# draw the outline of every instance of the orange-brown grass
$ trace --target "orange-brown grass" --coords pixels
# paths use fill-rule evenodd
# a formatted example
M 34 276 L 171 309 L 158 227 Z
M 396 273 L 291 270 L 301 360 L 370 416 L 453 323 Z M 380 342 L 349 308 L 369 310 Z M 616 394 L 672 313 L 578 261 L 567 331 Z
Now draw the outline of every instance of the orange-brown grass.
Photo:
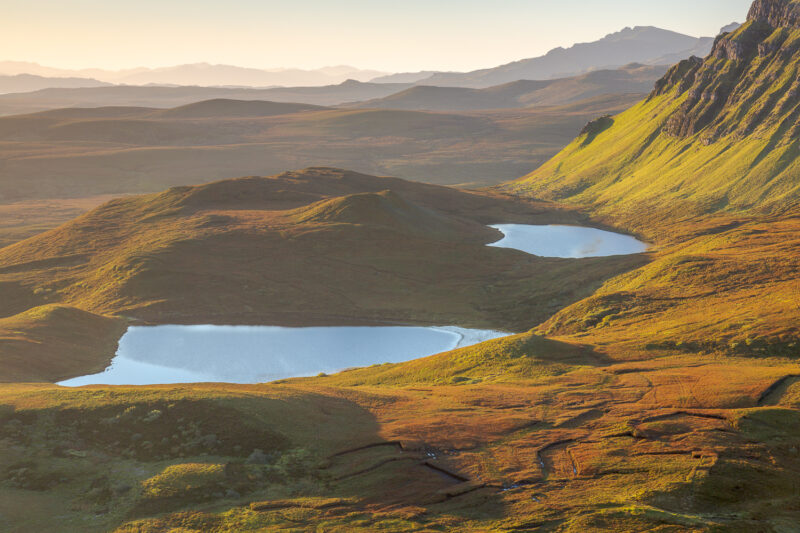
M 564 336 L 580 342 L 608 345 L 618 352 L 621 346 L 638 349 L 644 358 L 663 350 L 765 356 L 791 356 L 798 353 L 800 314 L 800 218 L 785 217 L 771 220 L 738 220 L 709 234 L 692 234 L 692 226 L 672 223 L 673 231 L 683 230 L 684 235 L 666 239 L 650 264 L 609 281 L 591 297 L 563 310 L 538 329 L 539 333 Z
M 495 531 L 537 528 L 546 531 L 620 530 L 631 531 L 736 531 L 757 523 L 774 527 L 798 518 L 794 498 L 800 412 L 791 405 L 793 386 L 769 395 L 781 378 L 800 374 L 798 365 L 738 359 L 706 361 L 693 355 L 619 364 L 591 359 L 560 374 L 514 373 L 492 384 L 443 385 L 393 382 L 388 386 L 334 387 L 331 383 L 350 374 L 267 385 L 199 385 L 62 389 L 46 385 L 7 385 L 0 387 L 0 446 L 4 446 L 0 495 L 30 494 L 29 505 L 42 505 L 41 491 L 59 495 L 62 531 L 168 531 L 178 526 L 199 531 L 293 530 L 321 527 L 331 531 Z M 266 463 L 245 461 L 256 447 L 271 455 Z M 362 370 L 364 381 L 381 382 L 382 368 Z M 98 460 L 112 461 L 116 468 L 103 474 L 94 469 Z M 537 358 L 536 344 L 521 347 L 522 357 Z M 159 437 L 165 431 L 175 435 L 163 446 Z
M 112 196 L 93 196 L 85 198 L 77 198 L 34 200 L 4 204 L 0 204 L 0 248 L 20 241 L 56 227 L 73 219 L 87 211 L 110 200 Z
M 57 305 L 43 305 L 7 318 L 0 318 L 0 382 L 17 382 L 21 381 L 52 382 L 62 380 L 89 369 L 99 372 L 106 368 L 116 350 L 118 341 L 125 329 L 125 321 L 101 316 L 70 307 Z
M 521 381 L 525 382 L 563 374 L 583 366 L 596 366 L 604 362 L 605 358 L 587 346 L 558 342 L 529 333 L 494 340 L 433 356 L 404 363 L 377 365 L 369 368 L 349 370 L 327 378 L 326 383 L 338 386 L 378 385 L 384 386 L 418 384 L 437 385 Z

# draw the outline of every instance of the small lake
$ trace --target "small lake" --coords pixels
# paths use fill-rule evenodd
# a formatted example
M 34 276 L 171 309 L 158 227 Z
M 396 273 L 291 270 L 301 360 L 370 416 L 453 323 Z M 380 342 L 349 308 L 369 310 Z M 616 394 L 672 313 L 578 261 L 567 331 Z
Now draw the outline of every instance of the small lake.
M 464 329 L 455 327 L 325 327 L 291 328 L 268 326 L 215 326 L 199 325 L 189 326 L 167 325 L 130 327 L 120 341 L 116 356 L 104 372 L 63 381 L 59 385 L 73 387 L 88 385 L 143 385 L 204 382 L 259 383 L 294 377 L 314 376 L 323 373 L 333 373 L 352 367 L 364 367 L 376 364 L 403 362 L 509 335 L 498 331 Z
M 503 224 L 490 226 L 504 233 L 504 238 L 488 246 L 515 249 L 541 257 L 580 258 L 636 254 L 644 252 L 648 249 L 648 245 L 630 236 L 587 227 L 556 225 L 530 225 Z

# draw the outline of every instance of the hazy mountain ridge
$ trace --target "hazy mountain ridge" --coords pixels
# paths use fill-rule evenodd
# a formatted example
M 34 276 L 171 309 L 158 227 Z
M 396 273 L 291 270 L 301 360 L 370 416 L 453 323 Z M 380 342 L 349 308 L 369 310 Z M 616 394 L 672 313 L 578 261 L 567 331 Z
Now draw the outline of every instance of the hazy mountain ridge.
M 327 67 L 311 70 L 293 68 L 263 69 L 199 63 L 157 68 L 138 68 L 115 71 L 99 69 L 65 69 L 48 67 L 29 62 L 0 61 L 0 74 L 10 75 L 25 74 L 54 77 L 68 77 L 91 78 L 107 83 L 122 85 L 198 86 L 211 87 L 246 87 L 261 88 L 335 85 L 349 80 L 377 83 L 400 83 L 481 88 L 522 80 L 554 79 L 579 75 L 596 69 L 613 69 L 632 63 L 655 65 L 671 64 L 694 55 L 706 56 L 713 43 L 713 37 L 696 38 L 653 27 L 634 27 L 621 30 L 595 42 L 576 44 L 568 48 L 557 48 L 540 57 L 522 60 L 492 68 L 465 73 L 431 71 L 388 73 L 345 66 Z
M 562 105 L 607 94 L 647 94 L 654 83 L 666 71 L 666 67 L 631 64 L 614 70 L 600 70 L 569 78 L 537 81 L 523 80 L 479 90 L 464 88 L 436 87 L 410 83 L 364 83 L 352 80 L 332 86 L 260 89 L 246 88 L 114 86 L 80 89 L 46 89 L 29 93 L 0 95 L 0 115 L 31 113 L 49 109 L 73 107 L 172 107 L 214 99 L 239 100 L 255 100 L 328 106 L 346 105 L 364 107 L 433 110 L 464 110 L 518 108 L 540 105 Z
M 567 104 L 581 100 L 613 94 L 645 94 L 650 92 L 654 83 L 666 73 L 667 66 L 650 66 L 633 64 L 614 70 L 601 70 L 570 78 L 550 80 L 522 80 L 484 89 L 475 89 L 460 87 L 442 87 L 418 85 L 384 98 L 358 103 L 357 107 L 444 111 L 459 111 L 489 109 L 504 109 Z
M 410 84 L 366 83 L 349 80 L 337 85 L 314 87 L 276 88 L 268 89 L 211 87 L 162 87 L 116 86 L 82 89 L 46 89 L 30 93 L 0 95 L 0 115 L 28 113 L 50 109 L 76 107 L 135 106 L 169 108 L 214 99 L 243 100 L 256 100 L 329 106 L 388 96 L 410 87 Z
M 367 82 L 383 73 L 373 70 L 362 70 L 350 67 L 337 68 L 333 67 L 314 70 L 288 69 L 265 70 L 225 65 L 214 65 L 201 63 L 149 70 L 120 77 L 117 82 L 121 84 L 136 85 L 229 86 L 268 87 L 321 86 L 336 84 L 352 79 L 358 81 Z
M 399 73 L 380 76 L 371 80 L 372 83 L 412 83 L 425 82 L 423 81 L 438 73 L 436 71 L 422 71 L 418 72 Z
M 666 54 L 651 60 L 650 64 L 664 65 L 669 66 L 673 65 L 685 59 L 695 56 L 700 57 L 704 57 L 708 55 L 712 49 L 715 38 L 704 37 L 699 39 L 695 45 L 691 48 L 672 53 Z M 738 28 L 739 24 L 735 23 L 728 26 Z
M 111 84 L 88 78 L 62 77 L 47 77 L 29 74 L 17 74 L 15 75 L 0 75 L 0 94 L 17 93 L 24 93 L 36 91 L 49 88 L 82 88 L 101 87 L 110 85 Z
M 27 74 L 54 77 L 90 77 L 107 83 L 130 85 L 230 86 L 270 87 L 275 86 L 318 86 L 336 84 L 352 79 L 364 82 L 386 74 L 375 70 L 364 70 L 348 66 L 339 66 L 308 70 L 294 68 L 262 69 L 204 63 L 199 63 L 157 68 L 138 68 L 115 71 L 94 68 L 86 69 L 66 69 L 49 67 L 30 62 L 0 61 L 0 74 L 12 75 Z
M 521 60 L 497 67 L 465 73 L 438 73 L 422 82 L 431 85 L 483 88 L 522 79 L 535 80 L 574 76 L 598 69 L 613 69 L 632 63 L 639 63 L 653 65 L 673 63 L 675 58 L 683 59 L 693 55 L 706 55 L 711 49 L 714 38 L 697 38 L 654 27 L 637 26 L 614 33 L 594 42 L 576 44 L 569 48 L 557 48 L 540 57 Z

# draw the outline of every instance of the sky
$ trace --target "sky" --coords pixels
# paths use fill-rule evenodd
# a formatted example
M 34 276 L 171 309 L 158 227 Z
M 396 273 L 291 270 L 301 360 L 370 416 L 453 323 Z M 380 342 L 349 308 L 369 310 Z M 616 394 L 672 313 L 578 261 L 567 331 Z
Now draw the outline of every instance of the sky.
M 479 0 L 27 0 L 0 0 L 0 60 L 32 61 L 52 67 L 122 69 L 142 66 L 155 67 L 204 62 L 263 68 L 314 68 L 343 64 L 389 72 L 429 70 L 473 70 L 540 55 L 555 47 L 596 40 L 627 26 L 651 25 L 695 36 L 714 36 L 721 27 L 733 21 L 743 22 L 752 0 Z

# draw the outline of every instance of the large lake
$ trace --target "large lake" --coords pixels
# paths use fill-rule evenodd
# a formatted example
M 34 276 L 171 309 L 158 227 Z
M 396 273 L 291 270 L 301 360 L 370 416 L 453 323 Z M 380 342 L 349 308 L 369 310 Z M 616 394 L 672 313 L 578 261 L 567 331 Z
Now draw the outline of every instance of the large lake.
M 289 328 L 269 326 L 186 326 L 169 325 L 131 327 L 122 338 L 115 358 L 104 372 L 63 381 L 60 385 L 73 387 L 96 384 L 111 385 L 140 385 L 205 382 L 258 383 L 293 377 L 313 376 L 322 373 L 332 373 L 352 367 L 363 367 L 377 364 L 403 362 L 508 335 L 499 331 L 473 330 L 451 327 L 327 327 Z
M 504 224 L 490 226 L 504 233 L 504 238 L 488 246 L 515 249 L 531 254 L 543 257 L 578 258 L 635 254 L 644 252 L 648 249 L 648 245 L 631 236 L 585 227 L 557 225 L 543 225 L 539 226 L 529 225 Z

